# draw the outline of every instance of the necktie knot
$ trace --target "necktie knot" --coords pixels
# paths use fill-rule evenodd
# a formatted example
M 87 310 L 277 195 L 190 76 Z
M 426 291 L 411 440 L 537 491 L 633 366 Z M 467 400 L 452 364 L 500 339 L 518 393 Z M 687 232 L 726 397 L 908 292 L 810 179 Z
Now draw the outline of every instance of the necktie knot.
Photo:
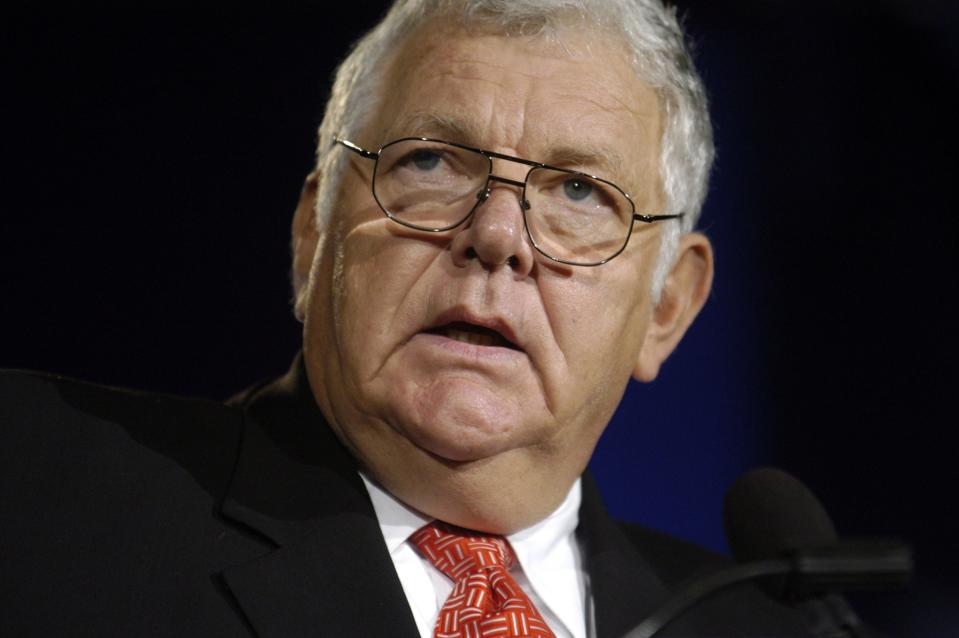
M 435 521 L 416 531 L 410 539 L 424 557 L 453 581 L 454 587 L 438 616 L 434 631 L 434 638 L 507 638 L 511 637 L 554 638 L 553 634 L 529 599 L 509 573 L 515 561 L 515 554 L 506 539 L 500 536 L 483 534 Z
M 435 520 L 414 533 L 411 539 L 423 555 L 438 569 L 455 581 L 465 574 L 498 567 L 509 570 L 515 562 L 515 556 L 507 541 L 500 536 L 488 535 L 452 526 Z

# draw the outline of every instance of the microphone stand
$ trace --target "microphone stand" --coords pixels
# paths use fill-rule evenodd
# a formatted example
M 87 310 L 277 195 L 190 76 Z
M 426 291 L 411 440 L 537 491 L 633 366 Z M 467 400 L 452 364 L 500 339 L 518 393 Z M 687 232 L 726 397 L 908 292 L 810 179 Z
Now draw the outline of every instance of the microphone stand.
M 846 589 L 873 589 L 903 586 L 908 581 L 913 569 L 912 555 L 909 546 L 893 541 L 860 541 L 856 542 L 840 542 L 829 546 L 797 550 L 783 557 L 748 562 L 731 566 L 689 581 L 674 594 L 649 617 L 634 628 L 623 638 L 651 638 L 667 624 L 695 604 L 709 596 L 739 583 L 766 578 L 781 577 L 781 581 L 775 589 L 779 599 L 797 608 L 804 616 L 814 635 L 820 638 L 868 638 L 874 634 L 864 629 L 857 615 L 837 592 Z
M 784 559 L 772 559 L 732 566 L 691 581 L 672 596 L 650 616 L 623 637 L 626 638 L 650 638 L 670 622 L 696 603 L 717 592 L 742 582 L 770 576 L 782 576 L 791 572 L 793 568 L 791 561 Z

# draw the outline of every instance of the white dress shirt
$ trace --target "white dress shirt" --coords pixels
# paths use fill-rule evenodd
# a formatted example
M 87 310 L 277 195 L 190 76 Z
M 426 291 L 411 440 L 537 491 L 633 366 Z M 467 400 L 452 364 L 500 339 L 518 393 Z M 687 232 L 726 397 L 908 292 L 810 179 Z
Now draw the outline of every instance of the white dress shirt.
M 582 566 L 581 554 L 575 538 L 581 494 L 580 483 L 578 479 L 561 505 L 543 521 L 506 537 L 516 553 L 518 563 L 510 573 L 530 598 L 557 638 L 587 638 L 586 617 L 587 576 Z M 452 581 L 420 555 L 409 539 L 410 535 L 432 520 L 402 503 L 361 472 L 387 546 L 422 638 L 431 638 L 439 611 L 452 589 Z

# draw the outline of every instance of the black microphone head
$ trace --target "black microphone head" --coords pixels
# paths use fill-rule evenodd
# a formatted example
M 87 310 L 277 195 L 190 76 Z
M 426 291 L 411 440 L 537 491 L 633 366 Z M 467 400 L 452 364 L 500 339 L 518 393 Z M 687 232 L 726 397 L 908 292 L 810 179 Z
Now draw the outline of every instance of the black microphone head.
M 793 550 L 829 545 L 837 542 L 836 530 L 824 507 L 808 488 L 793 476 L 779 469 L 768 467 L 749 471 L 738 478 L 728 490 L 724 500 L 723 520 L 728 543 L 736 561 L 743 562 L 779 557 Z

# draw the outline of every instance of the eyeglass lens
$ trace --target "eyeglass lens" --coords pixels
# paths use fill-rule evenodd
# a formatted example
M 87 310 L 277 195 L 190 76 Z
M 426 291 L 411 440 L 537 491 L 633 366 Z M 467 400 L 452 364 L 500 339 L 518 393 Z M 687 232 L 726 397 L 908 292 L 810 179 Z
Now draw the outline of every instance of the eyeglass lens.
M 451 228 L 462 222 L 478 204 L 491 168 L 490 159 L 480 153 L 441 142 L 416 140 L 401 140 L 382 148 L 374 176 L 374 196 L 387 214 L 404 224 L 425 230 L 441 230 Z M 624 194 L 611 184 L 576 173 L 548 168 L 534 167 L 527 175 L 525 197 L 529 205 L 525 215 L 530 237 L 538 249 L 551 257 L 570 262 L 588 264 L 606 260 L 620 251 L 627 239 L 631 227 L 633 207 Z

